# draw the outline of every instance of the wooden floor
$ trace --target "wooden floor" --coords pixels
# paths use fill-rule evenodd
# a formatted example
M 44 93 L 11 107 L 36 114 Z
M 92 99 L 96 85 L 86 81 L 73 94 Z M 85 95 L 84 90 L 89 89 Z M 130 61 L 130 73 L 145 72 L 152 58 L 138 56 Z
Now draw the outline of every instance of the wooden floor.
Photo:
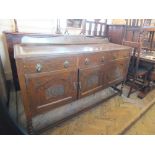
M 40 134 L 63 135 L 105 135 L 128 134 L 155 134 L 155 90 L 153 90 L 143 99 L 142 100 L 138 98 L 137 97 L 138 92 L 133 94 L 132 94 L 130 98 L 125 97 L 128 89 L 126 86 L 123 91 L 124 96 L 116 96 L 85 112 L 67 121 L 47 130 Z M 21 99 L 20 99 L 17 94 L 17 102 L 11 102 L 10 105 L 10 112 L 13 118 L 17 120 L 21 126 L 22 124 L 25 129 L 25 123 L 21 122 L 23 120 L 24 116 L 22 111 L 21 110 Z M 15 93 L 12 93 L 11 98 L 12 101 L 13 99 L 13 95 L 15 98 Z M 18 108 L 14 107 L 18 104 Z M 16 110 L 17 116 L 15 113 Z

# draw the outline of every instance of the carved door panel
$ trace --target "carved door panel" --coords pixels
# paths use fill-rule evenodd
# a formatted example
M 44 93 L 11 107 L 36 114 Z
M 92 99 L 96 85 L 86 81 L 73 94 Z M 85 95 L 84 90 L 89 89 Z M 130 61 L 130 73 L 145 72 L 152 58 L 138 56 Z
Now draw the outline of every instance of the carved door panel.
M 127 59 L 122 59 L 124 60 L 119 60 L 111 61 L 108 65 L 107 63 L 106 80 L 109 86 L 115 84 L 116 84 L 122 81 L 126 78 L 126 76 L 128 69 L 129 60 Z
M 32 114 L 35 114 L 40 113 L 44 111 L 49 110 L 60 105 L 62 105 L 74 100 L 77 98 L 77 86 L 76 88 L 77 80 L 77 72 L 72 70 L 73 71 L 58 71 L 45 73 L 33 74 L 29 74 L 25 75 L 26 77 L 27 89 L 31 105 L 30 105 L 32 112 Z
M 104 65 L 99 65 L 101 66 L 98 66 L 82 69 L 79 70 L 79 97 L 83 97 L 84 96 L 89 95 L 99 90 L 104 87 L 105 82 L 105 78 Z

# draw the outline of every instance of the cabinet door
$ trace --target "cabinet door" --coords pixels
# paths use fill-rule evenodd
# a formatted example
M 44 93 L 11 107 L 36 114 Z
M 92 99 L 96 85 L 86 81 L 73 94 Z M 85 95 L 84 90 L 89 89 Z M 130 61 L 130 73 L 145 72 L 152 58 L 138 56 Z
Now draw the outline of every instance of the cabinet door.
M 63 71 L 59 71 L 44 73 L 33 74 L 29 74 L 25 75 L 26 77 L 27 92 L 29 96 L 30 101 L 30 105 L 32 112 L 32 114 L 36 114 L 41 113 L 47 110 L 49 110 L 53 108 L 70 102 L 71 101 L 75 100 L 77 97 L 77 90 L 76 86 L 77 82 L 77 72 L 72 70 L 70 71 L 67 70 Z
M 105 82 L 105 78 L 104 65 L 100 65 L 100 66 L 93 67 L 82 69 L 79 70 L 79 97 L 83 97 L 84 96 L 89 95 L 99 90 L 104 87 Z
M 122 81 L 126 78 L 126 76 L 128 69 L 129 59 L 121 59 L 123 60 L 118 60 L 112 61 L 108 64 L 107 64 L 106 79 L 107 82 L 109 86 L 115 84 L 116 84 Z

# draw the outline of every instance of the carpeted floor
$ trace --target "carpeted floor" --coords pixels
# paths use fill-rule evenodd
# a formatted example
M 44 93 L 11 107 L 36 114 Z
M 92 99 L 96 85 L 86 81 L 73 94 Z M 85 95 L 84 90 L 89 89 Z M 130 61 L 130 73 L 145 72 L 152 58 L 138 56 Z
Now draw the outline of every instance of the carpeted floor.
M 124 133 L 127 135 L 155 135 L 155 105 L 153 105 L 147 113 L 141 117 L 142 118 L 138 120 L 140 121 L 138 121 L 133 125 L 132 126 L 127 132 Z
M 155 90 L 153 90 L 143 99 L 142 100 L 137 98 L 137 93 L 133 94 L 130 98 L 126 98 L 125 96 L 117 96 L 94 108 L 72 119 L 44 132 L 44 133 L 41 134 L 63 135 L 100 135 L 105 134 L 103 135 L 126 134 L 155 134 L 155 129 L 153 132 L 152 127 L 153 127 L 153 130 L 155 128 L 155 124 L 151 127 L 151 126 L 146 126 L 151 124 L 151 121 L 147 121 L 148 116 L 154 122 L 155 122 L 155 117 L 153 117 L 155 114 L 150 116 L 146 114 L 148 113 L 148 112 L 142 117 L 143 119 L 142 121 L 141 119 L 134 124 L 133 124 L 150 106 L 154 104 L 155 98 Z M 146 124 L 143 124 L 143 128 L 141 128 L 142 124 L 143 123 L 145 119 L 147 122 Z M 150 110 L 155 112 L 155 106 Z M 150 128 L 150 129 L 146 132 L 146 128 Z
M 116 96 L 85 112 L 67 121 L 45 131 L 39 134 L 60 135 L 101 135 L 128 134 L 155 134 L 155 90 L 153 90 L 143 99 L 136 98 L 138 93 L 139 92 L 132 94 L 130 98 L 126 98 L 126 96 L 128 91 L 128 87 L 126 86 L 123 91 L 124 96 Z M 25 116 L 23 110 L 22 101 L 19 93 L 18 92 L 17 97 L 17 103 L 18 107 L 19 108 L 15 108 L 16 103 L 11 102 L 13 103 L 10 106 L 10 112 L 15 119 L 16 117 L 20 125 L 24 128 L 26 127 L 25 120 Z M 18 109 L 18 112 L 17 110 L 18 116 L 12 114 L 14 114 L 16 109 Z M 11 96 L 14 96 L 13 92 Z M 146 112 L 145 114 L 143 113 Z

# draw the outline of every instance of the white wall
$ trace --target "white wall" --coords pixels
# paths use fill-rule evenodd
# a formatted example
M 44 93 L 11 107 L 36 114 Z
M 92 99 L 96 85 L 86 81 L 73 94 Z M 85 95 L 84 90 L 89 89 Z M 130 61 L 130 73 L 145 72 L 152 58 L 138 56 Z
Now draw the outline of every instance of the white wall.
M 41 33 L 47 33 L 54 34 L 56 30 L 56 19 L 51 20 L 53 19 L 47 20 L 49 19 L 43 20 L 28 20 L 18 19 L 17 22 L 19 32 Z M 3 63 L 4 70 L 6 77 L 6 79 L 12 79 L 12 73 L 10 64 L 9 57 L 7 49 L 5 40 L 2 32 L 5 31 L 14 32 L 15 28 L 14 21 L 13 19 L 0 19 L 0 54 L 2 61 L 2 65 Z M 62 25 L 64 25 L 63 23 Z
M 54 34 L 56 30 L 57 20 L 55 19 L 30 19 L 29 20 L 25 19 L 26 20 L 22 19 L 17 19 L 18 31 L 21 32 L 39 33 L 49 33 Z
M 4 69 L 5 74 L 7 79 L 11 79 L 12 78 L 12 74 L 10 64 L 8 53 L 6 49 L 6 45 L 5 47 L 6 43 L 5 45 L 4 40 L 2 33 L 4 31 L 13 31 L 14 29 L 14 25 L 13 20 L 9 19 L 0 19 L 0 54 L 2 61 L 2 62 Z
M 55 34 L 57 25 L 57 19 L 17 19 L 17 23 L 19 32 L 39 33 L 42 33 Z M 12 72 L 11 70 L 9 58 L 6 46 L 6 42 L 3 41 L 5 41 L 3 36 L 2 33 L 4 31 L 14 32 L 15 28 L 13 19 L 0 19 L 0 54 L 2 61 L 4 69 L 5 74 L 7 79 L 11 79 L 12 77 Z M 61 18 L 60 23 L 61 32 L 64 33 L 66 29 L 66 25 L 67 25 L 66 19 L 62 19 Z M 79 34 L 81 30 L 79 29 L 69 28 L 68 30 L 69 34 L 73 34 L 77 35 Z

